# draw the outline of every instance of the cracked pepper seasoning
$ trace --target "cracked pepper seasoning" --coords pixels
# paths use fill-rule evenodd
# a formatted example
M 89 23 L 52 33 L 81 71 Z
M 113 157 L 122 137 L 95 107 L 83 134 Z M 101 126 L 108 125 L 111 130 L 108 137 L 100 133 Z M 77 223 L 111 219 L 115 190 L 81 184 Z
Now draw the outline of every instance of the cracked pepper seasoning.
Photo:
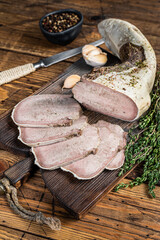
M 43 24 L 43 27 L 46 31 L 56 33 L 64 31 L 72 27 L 77 24 L 80 20 L 79 16 L 78 15 L 74 13 L 65 12 L 63 13 L 52 14 L 43 19 L 42 26 Z

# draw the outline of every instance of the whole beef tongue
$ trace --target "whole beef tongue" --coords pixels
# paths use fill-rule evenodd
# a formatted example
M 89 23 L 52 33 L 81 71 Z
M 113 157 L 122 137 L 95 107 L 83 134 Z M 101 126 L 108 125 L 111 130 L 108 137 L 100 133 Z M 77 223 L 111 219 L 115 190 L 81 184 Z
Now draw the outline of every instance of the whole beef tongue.
M 95 69 L 90 73 L 82 76 L 82 82 L 78 82 L 73 88 L 72 91 L 75 99 L 88 109 L 94 111 L 116 118 L 126 121 L 133 121 L 139 118 L 150 106 L 151 102 L 150 93 L 154 83 L 156 71 L 156 58 L 154 50 L 148 41 L 138 28 L 128 22 L 118 19 L 111 18 L 102 21 L 98 25 L 98 29 L 104 40 L 107 47 L 112 51 L 114 55 L 121 59 L 122 63 L 115 66 L 108 66 Z
M 72 91 L 75 99 L 85 107 L 90 110 L 104 114 L 109 116 L 127 121 L 130 121 L 134 119 L 137 115 L 138 110 L 137 109 L 136 105 L 131 98 L 130 98 L 126 95 L 120 92 L 98 83 L 86 79 L 86 81 L 80 82 L 76 84 L 77 85 L 73 87 Z
M 32 148 L 32 151 L 35 157 L 35 164 L 37 164 L 40 168 L 47 169 L 55 169 L 60 167 L 69 163 L 71 163 L 80 159 L 83 158 L 91 153 L 95 153 L 99 144 L 99 137 L 98 130 L 96 127 L 88 125 L 83 131 L 82 135 L 78 137 L 74 137 L 68 140 L 61 142 L 53 144 L 38 147 Z
M 68 95 L 56 94 L 42 94 L 40 95 L 36 95 L 28 97 L 23 100 L 16 105 L 13 110 L 12 114 L 12 118 L 15 123 L 16 124 L 20 126 L 31 127 L 39 127 L 60 126 L 71 125 L 73 121 L 74 120 L 79 118 L 82 110 L 79 104 L 72 98 Z

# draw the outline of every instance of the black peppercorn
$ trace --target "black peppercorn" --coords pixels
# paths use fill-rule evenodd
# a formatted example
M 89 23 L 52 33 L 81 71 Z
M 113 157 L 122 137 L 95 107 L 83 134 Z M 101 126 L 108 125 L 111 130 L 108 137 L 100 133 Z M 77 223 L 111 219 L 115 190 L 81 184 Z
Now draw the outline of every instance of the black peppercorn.
M 79 16 L 77 14 L 73 13 L 65 12 L 66 13 L 53 14 L 44 18 L 42 23 L 43 27 L 46 31 L 55 33 L 64 31 L 72 27 L 77 24 L 80 20 Z

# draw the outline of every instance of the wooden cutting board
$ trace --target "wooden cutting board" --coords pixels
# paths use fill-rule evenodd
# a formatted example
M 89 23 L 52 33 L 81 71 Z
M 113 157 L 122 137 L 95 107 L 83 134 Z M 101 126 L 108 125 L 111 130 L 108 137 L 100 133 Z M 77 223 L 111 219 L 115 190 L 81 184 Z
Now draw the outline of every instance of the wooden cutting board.
M 62 206 L 67 210 L 75 217 L 79 219 L 99 200 L 107 193 L 119 182 L 122 177 L 118 177 L 119 170 L 109 171 L 110 170 L 105 170 L 98 176 L 93 179 L 89 180 L 79 180 L 73 177 L 71 173 L 64 172 L 60 169 L 49 171 L 41 170 L 42 176 L 46 185 L 51 192 L 53 197 L 57 198 Z M 0 146 L 1 148 L 10 150 L 18 154 L 22 154 L 27 157 L 27 161 L 28 166 L 32 166 L 34 160 L 30 153 L 30 148 L 21 143 L 18 139 L 17 141 L 18 131 L 16 126 L 13 122 L 10 116 L 12 111 L 10 111 L 0 117 Z M 35 94 L 55 93 L 62 93 L 64 94 L 71 90 L 66 90 L 62 92 L 62 87 L 63 83 L 67 76 L 73 74 L 77 74 L 82 75 L 91 71 L 93 67 L 87 66 L 82 58 L 73 64 L 62 74 L 55 80 L 55 79 L 42 88 L 38 90 Z M 89 119 L 89 123 L 94 123 L 101 119 L 112 123 L 119 124 L 124 130 L 128 130 L 132 124 L 130 123 L 115 119 L 93 112 L 83 109 L 85 114 Z M 14 184 L 18 177 L 24 175 L 24 168 L 26 172 L 27 167 L 26 168 L 20 167 L 17 164 L 17 169 L 13 171 L 7 171 L 7 177 L 9 177 Z M 107 65 L 114 65 L 120 61 L 117 58 L 109 53 L 108 54 L 108 61 Z M 25 161 L 23 165 L 21 162 L 21 166 L 25 165 Z

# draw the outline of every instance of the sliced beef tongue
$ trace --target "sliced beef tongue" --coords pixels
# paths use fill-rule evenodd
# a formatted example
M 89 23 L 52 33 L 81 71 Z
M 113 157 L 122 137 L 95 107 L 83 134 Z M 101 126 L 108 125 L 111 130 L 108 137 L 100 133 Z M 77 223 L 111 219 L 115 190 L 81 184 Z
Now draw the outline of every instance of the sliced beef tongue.
M 101 120 L 99 120 L 96 124 L 97 127 L 102 128 L 100 127 L 105 127 L 107 128 L 117 136 L 120 140 L 119 144 L 119 148 L 122 149 L 126 146 L 126 132 L 124 132 L 124 131 L 120 126 L 116 124 L 112 124 L 108 122 Z
M 100 144 L 98 148 L 97 152 L 95 155 L 91 154 L 88 156 L 78 161 L 68 165 L 62 167 L 62 170 L 70 172 L 76 177 L 79 179 L 89 179 L 93 178 L 98 175 L 108 166 L 108 168 L 117 168 L 121 166 L 123 160 L 123 152 L 119 151 L 124 147 L 124 137 L 123 131 L 119 126 L 104 122 L 105 121 L 99 121 L 98 123 L 93 126 L 97 126 L 99 130 L 100 140 Z M 113 161 L 113 164 L 110 163 Z
M 40 168 L 47 169 L 55 169 L 72 162 L 76 161 L 85 157 L 89 154 L 91 153 L 95 153 L 99 144 L 99 137 L 98 130 L 96 127 L 88 125 L 83 131 L 82 135 L 78 137 L 74 137 L 65 141 L 53 144 L 32 148 L 32 151 L 34 155 L 36 160 L 35 162 Z
M 72 98 L 68 95 L 56 94 L 44 94 L 40 95 L 36 95 L 28 97 L 23 100 L 15 106 L 13 111 L 12 114 L 12 118 L 15 123 L 16 124 L 20 126 L 31 127 L 38 127 L 61 126 L 70 125 L 74 122 L 72 121 L 79 118 L 81 113 L 81 108 L 79 104 Z
M 33 145 L 33 147 L 55 143 L 60 142 L 66 140 L 71 137 L 81 135 L 83 130 L 87 125 L 87 117 L 85 116 L 81 116 L 79 119 L 75 120 L 71 126 L 50 127 L 45 127 L 37 128 L 39 127 L 34 128 L 24 127 L 19 127 L 19 136 L 18 138 L 25 144 L 32 147 Z
M 112 160 L 105 168 L 108 170 L 114 170 L 119 168 L 123 166 L 125 160 L 125 156 L 124 149 L 123 149 L 121 150 L 120 150 Z

